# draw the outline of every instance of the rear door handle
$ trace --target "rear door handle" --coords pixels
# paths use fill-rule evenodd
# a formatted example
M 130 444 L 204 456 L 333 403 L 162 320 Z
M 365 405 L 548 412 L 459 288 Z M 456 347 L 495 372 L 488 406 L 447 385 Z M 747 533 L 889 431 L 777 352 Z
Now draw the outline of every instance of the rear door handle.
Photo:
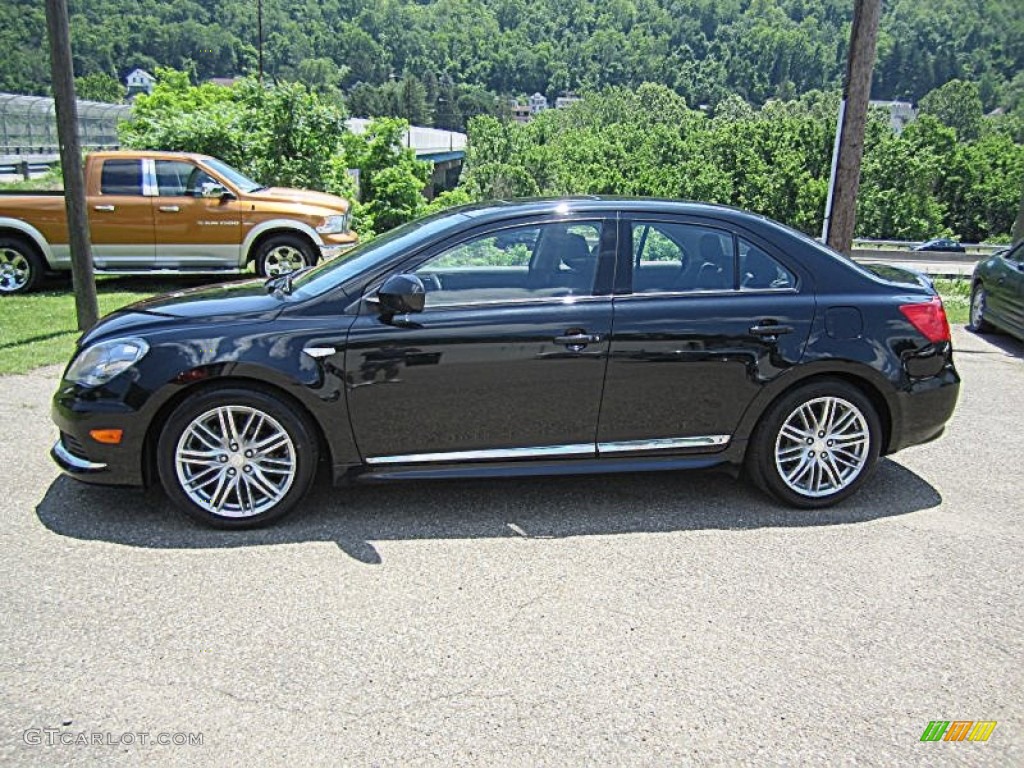
M 166 205 L 158 207 L 161 212 L 172 213 L 176 213 L 180 210 L 179 206 L 175 205 Z
M 792 326 L 769 323 L 760 323 L 749 328 L 749 332 L 753 335 L 757 336 L 766 337 L 777 336 L 795 331 Z
M 598 334 L 591 334 L 580 331 L 581 332 L 572 332 L 554 338 L 554 343 L 567 346 L 571 351 L 580 351 L 585 348 L 588 344 L 598 343 L 602 340 L 602 336 Z
M 111 212 L 115 211 L 115 205 L 95 205 L 94 210 L 102 212 Z

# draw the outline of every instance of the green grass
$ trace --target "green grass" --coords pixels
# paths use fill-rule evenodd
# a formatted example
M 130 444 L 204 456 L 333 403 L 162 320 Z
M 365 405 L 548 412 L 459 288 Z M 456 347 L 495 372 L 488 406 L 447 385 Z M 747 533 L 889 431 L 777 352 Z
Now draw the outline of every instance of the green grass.
M 22 373 L 37 367 L 68 362 L 78 335 L 74 297 L 69 288 L 46 290 L 26 295 L 0 297 L 0 374 Z M 133 278 L 108 278 L 97 279 L 98 304 L 101 316 L 133 302 L 158 294 L 180 289 L 196 283 L 184 280 L 172 282 Z
M 0 374 L 22 373 L 37 367 L 68 362 L 78 334 L 73 293 L 66 289 L 45 291 L 22 296 L 0 297 Z M 99 306 L 101 315 L 150 296 L 175 290 L 195 284 L 195 280 L 157 281 L 141 278 L 124 278 L 102 277 L 97 280 Z M 969 318 L 970 280 L 940 280 L 934 282 L 943 299 L 949 321 L 953 324 L 965 324 Z
M 951 324 L 965 324 L 969 321 L 970 298 L 970 283 L 968 279 L 961 278 L 953 280 L 945 279 L 935 279 L 935 286 L 942 298 L 948 319 Z

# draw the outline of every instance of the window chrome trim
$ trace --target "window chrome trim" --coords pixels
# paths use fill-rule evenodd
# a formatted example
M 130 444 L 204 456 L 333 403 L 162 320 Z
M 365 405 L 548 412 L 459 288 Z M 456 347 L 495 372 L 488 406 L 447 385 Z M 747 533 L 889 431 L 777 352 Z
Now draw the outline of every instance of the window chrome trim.
M 615 295 L 616 299 L 630 298 L 661 297 L 674 298 L 692 296 L 717 296 L 725 295 L 732 296 L 765 294 L 800 293 L 798 288 L 787 287 L 789 288 L 746 289 L 742 288 L 738 289 L 733 288 L 667 292 L 632 292 Z
M 142 161 L 142 174 L 143 196 L 148 197 L 154 197 L 158 196 L 158 192 L 157 179 L 155 169 L 155 160 L 151 158 L 144 158 Z
M 476 308 L 489 306 L 508 305 L 543 304 L 559 304 L 569 306 L 601 300 L 607 301 L 612 298 L 611 294 L 596 295 L 591 293 L 584 295 L 576 295 L 553 297 L 531 297 L 485 300 L 472 302 L 426 305 L 422 311 L 423 314 L 436 310 L 448 311 L 453 309 L 468 308 Z
M 687 449 L 724 446 L 730 442 L 730 435 L 708 435 L 685 437 L 606 442 L 597 443 L 598 454 L 609 453 L 673 449 Z
M 385 464 L 424 463 L 500 459 L 540 458 L 558 456 L 594 456 L 596 452 L 594 443 L 574 444 L 528 447 L 475 450 L 368 457 L 365 462 L 376 465 Z

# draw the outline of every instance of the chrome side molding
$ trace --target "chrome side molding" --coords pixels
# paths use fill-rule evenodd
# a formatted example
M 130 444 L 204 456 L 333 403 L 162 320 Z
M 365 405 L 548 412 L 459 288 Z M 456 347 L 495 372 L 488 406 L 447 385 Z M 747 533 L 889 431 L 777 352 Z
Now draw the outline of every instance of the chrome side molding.
M 688 449 L 725 446 L 730 442 L 730 435 L 707 435 L 686 437 L 607 442 L 597 443 L 598 454 L 609 453 L 674 449 Z
M 593 457 L 596 453 L 594 443 L 512 448 L 475 450 L 368 457 L 366 460 L 368 464 L 396 464 L 430 462 L 476 461 L 481 460 L 505 459 L 540 458 L 559 456 L 572 456 Z
M 366 462 L 372 465 L 396 464 L 435 463 L 513 459 L 532 459 L 556 457 L 596 457 L 600 454 L 675 449 L 713 448 L 727 445 L 731 439 L 729 435 L 702 436 L 578 444 L 456 451 L 367 457 Z

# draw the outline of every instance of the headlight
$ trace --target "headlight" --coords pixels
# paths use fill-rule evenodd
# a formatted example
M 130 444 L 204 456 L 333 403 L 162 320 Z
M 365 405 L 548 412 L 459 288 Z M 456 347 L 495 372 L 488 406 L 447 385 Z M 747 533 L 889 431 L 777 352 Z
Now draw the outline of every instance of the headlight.
M 321 234 L 335 234 L 345 232 L 348 228 L 348 214 L 342 214 L 340 215 L 334 215 L 326 217 L 321 225 L 316 227 L 316 231 Z
M 107 341 L 92 345 L 81 351 L 71 364 L 64 377 L 68 380 L 89 387 L 99 386 L 109 381 L 142 358 L 149 350 L 149 343 L 139 338 L 128 338 Z

